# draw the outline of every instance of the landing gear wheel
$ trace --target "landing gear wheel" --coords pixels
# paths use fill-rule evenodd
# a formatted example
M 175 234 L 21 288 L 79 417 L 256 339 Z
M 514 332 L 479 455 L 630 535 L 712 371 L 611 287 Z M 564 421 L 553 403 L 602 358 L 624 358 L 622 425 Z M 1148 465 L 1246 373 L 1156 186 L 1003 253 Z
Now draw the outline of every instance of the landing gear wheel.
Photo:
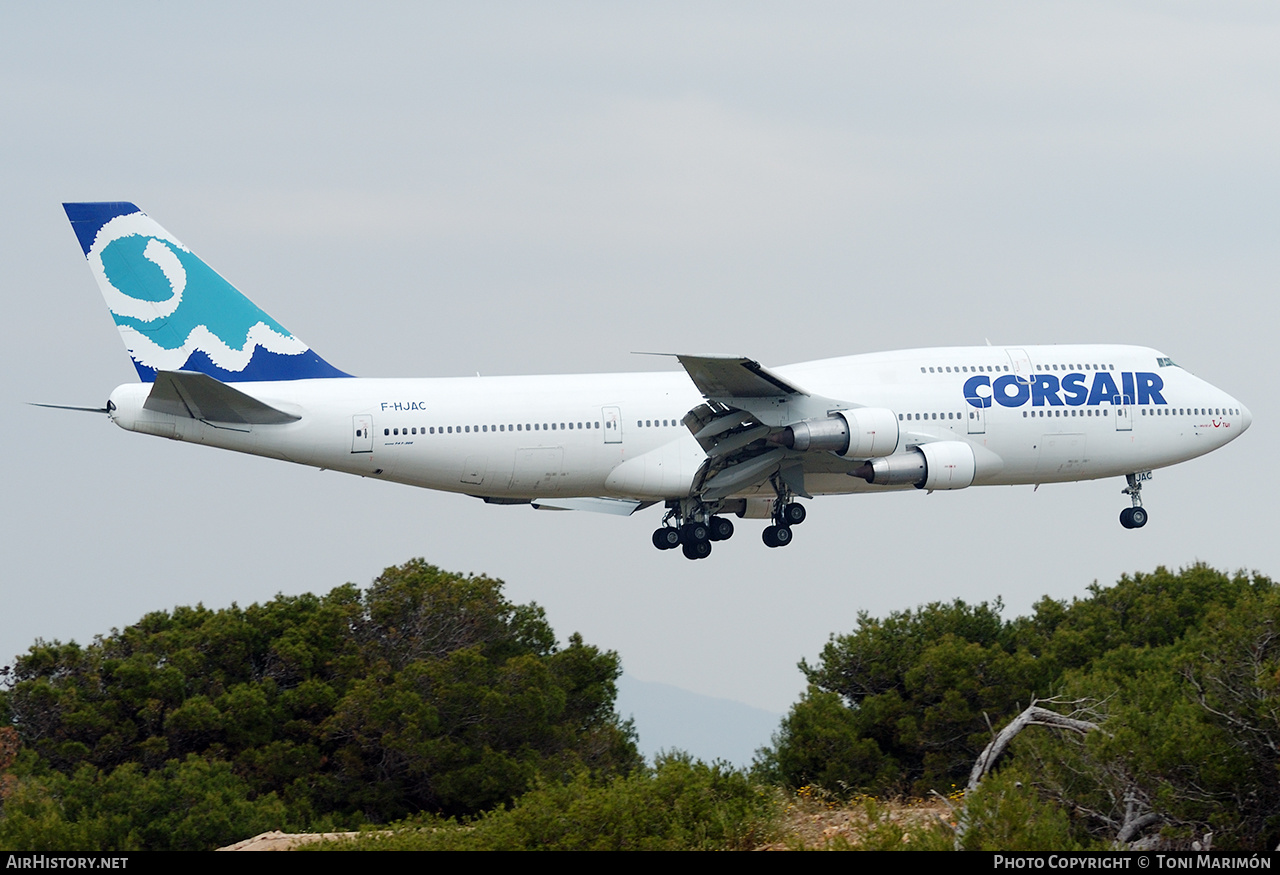
M 1132 517 L 1133 508 L 1126 508 L 1121 511 L 1119 518 L 1122 526 L 1127 529 L 1133 528 Z
M 680 534 L 677 529 L 667 526 L 662 526 L 653 533 L 652 539 L 654 546 L 660 550 L 666 550 L 671 549 L 680 545 Z
M 682 550 L 686 558 L 693 560 L 705 558 L 711 554 L 712 546 L 708 540 L 699 541 L 687 542 L 683 545 Z
M 1144 526 L 1149 518 L 1144 508 L 1140 507 L 1134 507 L 1130 509 L 1130 528 L 1140 528 Z
M 713 516 L 708 523 L 709 539 L 712 541 L 722 541 L 730 539 L 734 533 L 734 526 L 731 520 L 723 517 Z
M 790 528 L 786 526 L 771 526 L 765 528 L 762 534 L 762 539 L 766 546 L 773 548 L 781 547 L 791 543 L 792 537 L 792 533 Z
M 804 506 L 796 502 L 791 502 L 784 506 L 781 513 L 782 521 L 786 527 L 798 525 L 805 521 L 807 516 L 807 512 Z
M 679 530 L 680 538 L 681 543 L 686 545 L 698 543 L 707 542 L 709 538 L 708 528 L 704 523 L 692 522 L 682 525 Z

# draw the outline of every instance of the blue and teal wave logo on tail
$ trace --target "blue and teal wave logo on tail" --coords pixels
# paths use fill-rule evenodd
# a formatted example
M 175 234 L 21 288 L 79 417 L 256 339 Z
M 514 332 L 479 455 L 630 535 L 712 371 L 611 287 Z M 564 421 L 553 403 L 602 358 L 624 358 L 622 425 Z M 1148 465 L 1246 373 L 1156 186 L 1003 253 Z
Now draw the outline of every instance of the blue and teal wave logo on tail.
M 154 381 L 157 371 L 187 370 L 204 373 L 224 382 L 290 380 L 350 376 L 332 366 L 253 303 L 132 203 L 121 202 L 64 204 L 64 208 L 142 381 Z

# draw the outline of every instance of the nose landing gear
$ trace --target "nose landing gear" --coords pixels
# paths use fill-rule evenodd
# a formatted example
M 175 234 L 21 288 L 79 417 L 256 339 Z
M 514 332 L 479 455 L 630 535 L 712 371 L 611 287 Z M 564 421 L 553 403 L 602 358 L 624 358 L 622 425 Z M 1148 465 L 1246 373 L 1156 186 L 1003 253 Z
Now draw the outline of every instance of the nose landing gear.
M 1128 486 L 1121 492 L 1131 497 L 1132 506 L 1123 510 L 1120 514 L 1120 524 L 1127 529 L 1139 528 L 1144 527 L 1148 520 L 1148 514 L 1142 506 L 1141 497 L 1142 481 L 1138 479 L 1140 475 L 1131 473 L 1126 475 Z

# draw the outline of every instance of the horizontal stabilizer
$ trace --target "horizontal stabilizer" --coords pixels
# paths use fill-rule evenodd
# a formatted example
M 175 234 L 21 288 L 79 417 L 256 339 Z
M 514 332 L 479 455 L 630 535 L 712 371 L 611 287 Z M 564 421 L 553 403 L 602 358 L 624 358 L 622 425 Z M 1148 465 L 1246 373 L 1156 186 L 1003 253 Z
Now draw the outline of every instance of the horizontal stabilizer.
M 296 421 L 301 417 L 279 410 L 205 374 L 185 371 L 159 371 L 143 407 L 152 411 L 204 421 L 237 424 L 281 424 Z
M 636 511 L 655 503 L 602 497 L 584 497 L 586 498 L 535 499 L 532 503 L 534 508 L 542 510 L 568 510 L 587 511 L 619 515 L 630 515 Z

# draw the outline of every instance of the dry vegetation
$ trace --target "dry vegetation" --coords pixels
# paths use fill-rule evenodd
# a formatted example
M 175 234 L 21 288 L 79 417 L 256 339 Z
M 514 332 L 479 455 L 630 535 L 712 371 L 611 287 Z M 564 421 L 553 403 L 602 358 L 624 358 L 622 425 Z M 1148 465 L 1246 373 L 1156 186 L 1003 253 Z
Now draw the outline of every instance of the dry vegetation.
M 803 787 L 785 807 L 777 840 L 763 846 L 759 850 L 885 849 L 896 846 L 905 849 L 938 849 L 950 846 L 954 816 L 951 806 L 940 799 L 915 799 L 879 800 L 864 795 L 843 803 L 832 800 L 815 787 Z

